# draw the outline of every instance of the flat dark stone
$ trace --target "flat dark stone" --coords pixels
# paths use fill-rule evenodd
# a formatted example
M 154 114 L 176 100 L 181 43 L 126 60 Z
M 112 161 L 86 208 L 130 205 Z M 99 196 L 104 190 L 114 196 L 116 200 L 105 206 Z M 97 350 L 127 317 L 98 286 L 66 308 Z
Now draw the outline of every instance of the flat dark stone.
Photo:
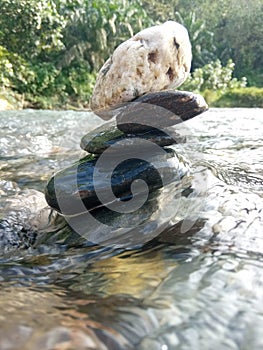
M 149 93 L 138 98 L 132 102 L 128 103 L 120 108 L 116 116 L 117 124 L 119 129 L 126 133 L 132 132 L 133 133 L 140 133 L 149 130 L 151 127 L 159 130 L 163 130 L 163 128 L 169 127 L 190 119 L 202 113 L 208 109 L 208 107 L 204 99 L 201 95 L 183 91 L 162 91 L 160 92 Z
M 102 207 L 107 203 L 101 203 L 96 193 L 94 186 L 94 172 L 95 166 L 101 176 L 96 181 L 96 189 L 104 193 L 108 188 L 108 183 L 103 176 L 109 177 L 112 191 L 116 197 L 116 201 L 124 201 L 132 198 L 131 185 L 136 179 L 142 179 L 147 183 L 149 192 L 150 193 L 163 187 L 163 182 L 160 173 L 164 176 L 166 184 L 176 181 L 180 181 L 188 172 L 188 167 L 180 157 L 179 159 L 173 150 L 168 149 L 158 154 L 147 154 L 147 161 L 139 158 L 135 158 L 127 159 L 119 163 L 118 166 L 112 167 L 116 158 L 111 165 L 111 161 L 107 161 L 105 165 L 96 165 L 100 157 L 88 156 L 82 159 L 71 166 L 59 172 L 52 177 L 47 185 L 45 194 L 47 202 L 51 207 L 65 215 L 73 215 L 97 208 Z M 110 169 L 114 169 L 111 175 Z
M 106 149 L 113 145 L 117 142 L 121 141 L 125 141 L 126 151 L 128 152 L 131 145 L 135 146 L 137 142 L 135 138 L 140 138 L 156 144 L 162 147 L 171 145 L 177 143 L 181 143 L 185 142 L 185 137 L 179 135 L 173 130 L 169 130 L 169 134 L 167 130 L 167 132 L 156 129 L 152 129 L 141 133 L 133 134 L 127 134 L 120 130 L 118 128 L 115 121 L 106 123 L 85 135 L 81 140 L 81 148 L 88 152 L 92 154 L 99 154 L 103 153 Z M 115 147 L 111 149 L 114 151 Z

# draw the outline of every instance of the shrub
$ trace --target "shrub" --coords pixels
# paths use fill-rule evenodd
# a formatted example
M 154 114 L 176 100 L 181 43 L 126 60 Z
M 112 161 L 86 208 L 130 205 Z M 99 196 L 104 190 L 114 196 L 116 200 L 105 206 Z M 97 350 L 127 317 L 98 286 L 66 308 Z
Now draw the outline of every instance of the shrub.
M 10 52 L 5 48 L 0 45 L 0 87 L 3 89 L 10 89 L 20 94 L 24 94 L 27 99 L 33 103 L 42 96 L 44 101 L 46 97 L 52 97 L 55 95 L 58 100 L 64 101 L 70 96 L 74 99 L 79 99 L 86 104 L 92 92 L 95 81 L 95 74 L 89 73 L 90 70 L 88 65 L 84 61 L 74 65 L 74 63 L 69 67 L 61 69 L 56 68 L 53 63 L 45 62 L 38 62 L 30 63 L 16 54 Z
M 0 87 L 3 89 L 8 88 L 18 92 L 22 94 L 30 90 L 32 85 L 36 79 L 36 75 L 31 64 L 30 65 L 27 61 L 17 54 L 9 52 L 6 48 L 0 46 Z
M 235 65 L 233 61 L 230 59 L 225 67 L 221 64 L 220 59 L 210 63 L 201 68 L 197 68 L 193 72 L 182 86 L 181 89 L 198 92 L 198 93 L 203 92 L 206 90 L 212 90 L 219 91 L 222 93 L 228 89 L 238 88 L 246 86 L 247 82 L 245 77 L 241 78 L 241 80 L 238 80 L 232 76 Z
M 245 88 L 238 88 L 231 90 L 228 91 L 215 101 L 212 105 L 215 107 L 256 107 L 263 108 L 263 88 L 249 87 Z
M 64 47 L 62 41 L 62 31 L 66 23 L 64 18 L 58 12 L 55 4 L 53 0 L 1 0 L 0 23 L 0 45 L 4 46 L 9 52 L 19 53 L 20 56 L 30 60 L 40 54 L 47 56 L 51 51 L 54 53 Z
M 90 97 L 91 96 L 96 79 L 96 74 L 94 73 L 89 73 L 89 70 L 87 66 L 83 60 L 83 64 L 80 63 L 74 67 L 74 66 L 70 68 L 68 72 L 67 83 L 68 91 L 70 94 L 75 96 L 83 101 L 87 101 Z

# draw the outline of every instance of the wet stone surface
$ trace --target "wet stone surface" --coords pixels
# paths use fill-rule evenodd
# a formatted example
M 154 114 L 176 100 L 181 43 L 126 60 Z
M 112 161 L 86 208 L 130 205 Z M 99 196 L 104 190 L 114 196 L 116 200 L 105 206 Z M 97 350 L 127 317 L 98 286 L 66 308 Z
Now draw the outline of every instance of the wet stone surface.
M 177 156 L 176 152 L 171 149 L 166 149 L 160 152 L 155 153 L 156 149 L 152 149 L 150 154 L 145 152 L 142 160 L 136 146 L 134 150 L 137 157 L 133 157 L 120 162 L 120 153 L 117 152 L 117 158 L 110 155 L 104 163 L 97 165 L 98 157 L 91 155 L 87 156 L 66 169 L 60 171 L 53 176 L 47 184 L 45 193 L 47 202 L 54 209 L 66 215 L 78 214 L 86 210 L 91 210 L 103 206 L 97 195 L 98 192 L 106 192 L 111 188 L 116 200 L 126 200 L 132 198 L 131 185 L 135 180 L 141 180 L 145 181 L 148 187 L 149 193 L 163 187 L 164 183 L 168 184 L 174 181 L 178 181 L 188 174 L 189 170 L 187 163 L 183 158 Z M 100 175 L 94 180 L 94 170 Z M 121 147 L 124 150 L 124 158 L 127 156 L 126 149 Z M 115 168 L 116 161 L 120 163 Z M 145 188 L 142 187 L 142 193 Z M 107 204 L 107 197 L 105 200 Z M 110 196 L 108 202 L 110 202 Z
M 53 176 L 46 187 L 46 201 L 54 209 L 66 215 L 80 214 L 87 210 L 92 210 L 107 205 L 112 202 L 129 200 L 146 191 L 145 187 L 140 187 L 135 196 L 131 187 L 139 180 L 144 182 L 148 192 L 150 193 L 184 177 L 188 171 L 185 165 L 185 160 L 179 156 L 172 150 L 165 148 L 167 146 L 185 142 L 185 138 L 177 133 L 175 125 L 199 115 L 207 109 L 207 104 L 201 96 L 189 92 L 173 91 L 164 91 L 162 92 L 150 93 L 138 98 L 135 102 L 130 102 L 115 110 L 115 119 L 90 132 L 81 139 L 81 146 L 89 155 Z
M 152 142 L 162 147 L 171 145 L 177 143 L 184 143 L 186 139 L 171 128 L 167 130 L 162 131 L 157 129 L 153 129 L 136 134 L 132 133 L 127 134 L 120 130 L 117 126 L 115 121 L 103 124 L 102 126 L 93 130 L 81 138 L 81 148 L 87 152 L 93 154 L 101 154 L 108 148 L 116 143 L 120 141 L 125 141 L 122 146 L 126 147 L 126 151 L 129 152 L 129 147 L 135 147 L 138 142 L 137 138 L 141 138 L 150 142 Z M 112 146 L 111 151 L 117 150 L 119 153 L 120 149 L 113 148 Z
M 131 103 L 127 103 L 124 107 L 120 109 L 116 116 L 117 124 L 119 129 L 127 133 L 131 132 L 133 133 L 142 132 L 151 128 L 155 128 L 161 130 L 164 128 L 176 125 L 193 118 L 207 110 L 209 106 L 201 95 L 186 91 L 174 91 L 163 91 L 145 94 L 145 95 L 138 98 Z

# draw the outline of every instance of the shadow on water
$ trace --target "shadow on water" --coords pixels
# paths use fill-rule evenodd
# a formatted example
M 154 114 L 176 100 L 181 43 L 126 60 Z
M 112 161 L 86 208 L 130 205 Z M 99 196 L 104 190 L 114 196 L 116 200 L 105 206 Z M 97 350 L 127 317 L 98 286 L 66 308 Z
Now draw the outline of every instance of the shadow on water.
M 81 349 L 212 349 L 262 348 L 263 304 L 263 250 L 262 227 L 263 220 L 262 189 L 262 171 L 263 147 L 261 110 L 232 110 L 213 110 L 180 127 L 185 134 L 191 129 L 184 150 L 193 165 L 192 189 L 185 190 L 175 214 L 165 225 L 158 228 L 156 235 L 150 234 L 140 241 L 143 232 L 149 233 L 151 229 L 146 228 L 136 238 L 136 232 L 132 231 L 133 245 L 124 245 L 126 236 L 118 238 L 118 244 L 95 244 L 76 233 L 63 218 L 52 213 L 44 201 L 43 191 L 46 181 L 54 171 L 64 167 L 81 155 L 77 145 L 83 133 L 83 125 L 87 125 L 86 133 L 100 121 L 90 113 L 30 111 L 2 113 L 1 127 L 0 247 L 2 253 L 0 257 L 0 349 Z M 170 189 L 159 195 L 159 203 L 151 202 L 150 222 L 157 223 L 154 213 L 164 206 L 167 216 L 174 203 L 174 192 Z

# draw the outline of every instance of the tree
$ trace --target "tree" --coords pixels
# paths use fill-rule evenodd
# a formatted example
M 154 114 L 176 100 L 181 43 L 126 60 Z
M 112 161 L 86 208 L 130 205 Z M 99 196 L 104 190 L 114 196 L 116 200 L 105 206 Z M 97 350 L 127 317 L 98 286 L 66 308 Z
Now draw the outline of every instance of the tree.
M 182 13 L 182 17 L 194 10 L 198 20 L 206 24 L 206 29 L 214 34 L 215 56 L 220 59 L 225 66 L 230 58 L 234 60 L 235 66 L 234 75 L 239 78 L 243 76 L 247 76 L 250 85 L 256 84 L 262 87 L 263 77 L 262 69 L 263 65 L 263 45 L 259 44 L 263 41 L 263 4 L 262 0 L 220 0 L 216 1 L 204 0 L 179 0 L 177 10 Z
M 239 78 L 244 75 L 248 77 L 249 85 L 257 84 L 262 86 L 263 78 L 262 68 L 263 66 L 263 45 L 261 44 L 263 40 L 263 4 L 262 0 L 253 0 L 249 2 L 242 0 L 232 0 L 224 16 L 219 22 L 218 27 L 215 33 L 215 38 L 217 41 L 217 53 L 219 58 L 225 63 L 231 56 L 236 64 L 235 75 Z
M 57 51 L 61 49 L 63 45 L 62 40 L 62 30 L 65 25 L 65 22 L 63 18 L 57 11 L 55 3 L 51 0 L 1 0 L 0 23 L 0 44 L 10 52 L 17 53 L 23 57 L 31 59 L 41 54 L 44 55 L 49 54 L 53 51 Z
M 63 0 L 65 1 L 56 0 L 61 15 L 67 20 L 67 24 L 63 32 L 65 49 L 64 54 L 61 59 L 60 66 L 64 67 L 70 65 L 73 60 L 83 60 L 89 63 L 91 71 L 97 71 L 119 43 L 125 40 L 136 32 L 149 25 L 150 21 L 144 9 L 140 0 L 111 0 L 107 1 L 103 0 L 98 0 L 94 1 L 88 0 Z
M 216 49 L 213 41 L 214 33 L 207 29 L 206 22 L 198 18 L 195 11 L 192 11 L 188 13 L 182 12 L 176 12 L 175 15 L 178 22 L 185 26 L 188 30 L 192 47 L 193 61 L 192 66 L 192 70 L 199 68 L 212 61 L 216 59 L 215 52 Z

